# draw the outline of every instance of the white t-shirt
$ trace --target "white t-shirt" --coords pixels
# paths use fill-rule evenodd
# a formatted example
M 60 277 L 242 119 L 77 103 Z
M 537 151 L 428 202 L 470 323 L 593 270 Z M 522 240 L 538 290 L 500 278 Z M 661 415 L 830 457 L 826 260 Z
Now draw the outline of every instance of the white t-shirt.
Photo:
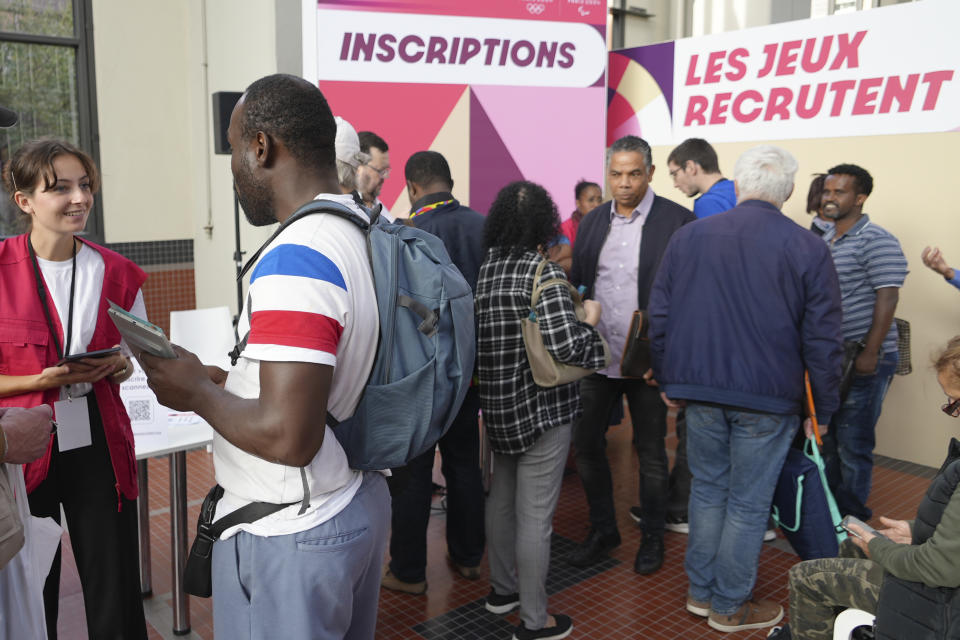
M 335 367 L 326 410 L 339 419 L 353 414 L 372 367 L 379 331 L 379 318 L 365 238 L 357 225 L 334 215 L 317 214 L 304 217 L 283 231 L 263 252 L 251 274 L 247 303 L 252 310 L 250 321 L 245 304 L 237 330 L 241 337 L 249 333 L 248 343 L 236 366 L 230 370 L 224 389 L 243 398 L 259 398 L 259 367 L 261 361 L 318 363 Z M 327 430 L 321 448 L 305 469 L 310 493 L 310 508 L 301 516 L 297 504 L 262 519 L 226 530 L 221 538 L 226 539 L 241 529 L 260 536 L 284 535 L 307 530 L 333 517 L 349 504 L 362 481 L 362 473 L 349 468 L 345 453 L 330 428 L 319 422 L 315 428 Z M 245 452 L 215 433 L 213 446 L 216 480 L 226 491 L 217 506 L 217 520 L 252 501 L 283 503 L 302 501 L 303 487 L 300 468 L 272 463 Z M 363 217 L 350 195 L 320 194 L 317 198 L 342 203 Z
M 76 275 L 72 331 L 69 353 L 63 355 L 82 353 L 86 351 L 95 330 L 105 272 L 104 260 L 98 251 L 81 244 L 76 256 Z M 64 332 L 67 332 L 73 260 L 51 261 L 37 257 L 37 261 Z M 134 303 L 128 311 L 142 318 L 147 317 L 142 290 L 137 293 Z M 75 397 L 88 393 L 93 389 L 90 383 L 71 384 L 70 394 Z M 121 341 L 122 350 L 128 356 L 132 355 L 125 342 Z M 66 397 L 66 388 L 61 388 L 61 399 Z M 65 344 L 61 344 L 61 349 L 65 348 Z

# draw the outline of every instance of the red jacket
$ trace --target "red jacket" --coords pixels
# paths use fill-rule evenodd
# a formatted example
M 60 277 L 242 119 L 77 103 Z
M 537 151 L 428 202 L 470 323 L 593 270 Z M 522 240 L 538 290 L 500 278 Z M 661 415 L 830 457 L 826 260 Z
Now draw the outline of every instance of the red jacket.
M 0 241 L 0 375 L 32 375 L 56 363 L 58 358 L 36 287 L 35 275 L 27 247 L 27 234 Z M 105 379 L 93 384 L 115 476 L 118 498 L 136 499 L 138 494 L 134 441 L 129 419 L 119 395 L 119 386 Z M 129 310 L 147 275 L 132 262 L 117 253 L 87 241 L 82 241 L 90 248 L 100 253 L 104 261 L 105 271 L 96 326 L 87 350 L 105 349 L 121 342 L 121 336 L 107 314 L 109 299 Z M 51 405 L 59 398 L 59 388 L 0 398 L 0 407 L 32 407 L 43 403 Z M 43 458 L 25 466 L 26 489 L 30 493 L 46 478 L 49 468 L 53 436 Z M 52 318 L 60 344 L 64 344 L 63 331 L 58 315 L 53 313 Z

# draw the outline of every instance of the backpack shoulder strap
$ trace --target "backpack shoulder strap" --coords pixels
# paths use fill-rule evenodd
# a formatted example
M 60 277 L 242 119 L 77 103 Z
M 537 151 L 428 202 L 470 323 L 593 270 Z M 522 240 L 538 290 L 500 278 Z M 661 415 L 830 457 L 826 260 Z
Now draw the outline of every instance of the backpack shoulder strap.
M 301 206 L 286 220 L 277 229 L 261 246 L 247 262 L 237 277 L 238 282 L 256 262 L 262 252 L 280 233 L 294 222 L 311 214 L 328 213 L 351 221 L 367 233 L 372 223 L 364 220 L 349 208 L 339 203 L 327 200 L 315 200 Z M 249 336 L 249 331 L 235 346 L 229 353 L 231 364 L 235 366 L 240 355 L 247 345 Z M 251 300 L 248 292 L 246 304 L 248 322 L 252 319 Z M 379 215 L 379 204 L 375 214 Z
M 238 281 L 242 279 L 257 260 L 265 248 L 283 231 L 293 223 L 306 216 L 318 213 L 328 213 L 349 220 L 365 231 L 369 230 L 372 222 L 363 219 L 348 207 L 339 203 L 327 200 L 313 200 L 301 206 L 283 222 L 249 259 L 237 277 Z

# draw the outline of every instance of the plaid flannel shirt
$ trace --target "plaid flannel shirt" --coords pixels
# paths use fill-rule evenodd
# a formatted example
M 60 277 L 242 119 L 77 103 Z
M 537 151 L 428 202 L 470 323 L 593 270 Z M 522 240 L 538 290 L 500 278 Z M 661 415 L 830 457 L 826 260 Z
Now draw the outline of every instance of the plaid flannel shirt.
M 480 270 L 475 299 L 477 323 L 477 352 L 479 391 L 484 423 L 493 451 L 503 454 L 519 454 L 531 447 L 540 435 L 548 429 L 571 423 L 581 412 L 578 382 L 547 388 L 538 387 L 533 380 L 521 333 L 521 320 L 529 315 L 535 270 L 543 257 L 535 251 L 511 254 L 503 247 L 490 248 Z M 543 291 L 535 309 L 546 349 L 559 362 L 598 369 L 603 366 L 604 351 L 600 335 L 593 326 L 577 320 L 568 289 L 556 284 Z M 543 271 L 542 281 L 566 277 L 561 267 L 550 262 Z

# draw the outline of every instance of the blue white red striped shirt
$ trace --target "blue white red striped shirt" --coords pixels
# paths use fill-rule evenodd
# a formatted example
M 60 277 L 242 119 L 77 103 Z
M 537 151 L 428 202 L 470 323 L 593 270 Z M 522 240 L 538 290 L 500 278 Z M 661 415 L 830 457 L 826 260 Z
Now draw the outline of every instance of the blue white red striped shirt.
M 244 398 L 260 397 L 259 370 L 261 361 L 314 363 L 334 367 L 326 411 L 339 419 L 353 414 L 372 367 L 379 331 L 379 318 L 365 238 L 359 227 L 349 221 L 333 215 L 316 214 L 304 217 L 281 232 L 265 250 L 251 273 L 246 307 L 240 315 L 238 333 L 242 336 L 249 332 L 248 342 L 236 366 L 230 370 L 225 389 Z M 311 528 L 335 515 L 348 504 L 362 481 L 362 474 L 350 469 L 343 449 L 318 414 L 317 429 L 327 429 L 323 444 L 311 463 L 305 467 L 310 493 L 310 508 L 300 516 L 297 504 L 258 521 L 225 531 L 222 539 L 241 529 L 260 536 L 289 534 Z M 300 469 L 273 463 L 246 453 L 215 433 L 214 440 L 214 461 L 217 481 L 226 491 L 216 510 L 218 518 L 251 501 L 282 503 L 299 501 L 304 495 Z M 362 215 L 350 196 L 322 194 L 318 198 L 340 202 Z

